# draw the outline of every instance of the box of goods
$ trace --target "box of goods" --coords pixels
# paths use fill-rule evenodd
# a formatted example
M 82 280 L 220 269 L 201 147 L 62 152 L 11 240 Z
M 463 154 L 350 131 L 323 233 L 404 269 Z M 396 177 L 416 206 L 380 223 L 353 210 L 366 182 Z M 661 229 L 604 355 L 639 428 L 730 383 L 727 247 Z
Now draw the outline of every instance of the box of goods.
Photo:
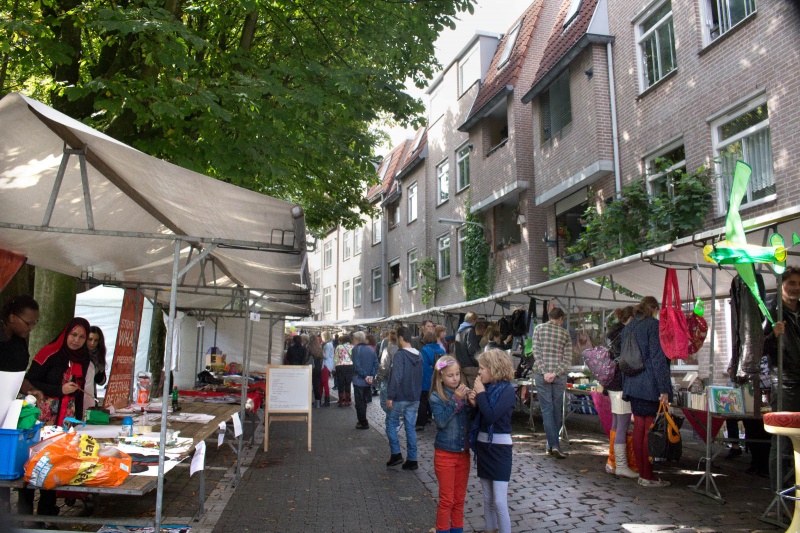
M 24 473 L 24 466 L 29 457 L 29 448 L 40 441 L 40 434 L 41 424 L 36 424 L 33 428 L 22 430 L 0 429 L 0 479 L 5 480 L 10 480 L 20 478 Z

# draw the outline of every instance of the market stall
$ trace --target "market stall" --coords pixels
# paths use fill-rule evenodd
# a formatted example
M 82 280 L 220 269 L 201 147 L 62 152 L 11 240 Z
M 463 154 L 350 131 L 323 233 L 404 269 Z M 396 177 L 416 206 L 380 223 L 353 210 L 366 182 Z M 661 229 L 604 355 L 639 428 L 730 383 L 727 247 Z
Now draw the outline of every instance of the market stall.
M 234 316 L 243 320 L 244 367 L 248 372 L 252 345 L 252 321 L 277 321 L 286 316 L 306 316 L 309 312 L 309 276 L 306 259 L 305 224 L 301 207 L 215 180 L 151 157 L 94 130 L 42 104 L 18 94 L 9 94 L 0 101 L 0 123 L 15 125 L 0 132 L 0 248 L 24 256 L 30 264 L 79 278 L 90 284 L 107 283 L 139 291 L 151 301 L 169 307 L 165 367 L 171 369 L 174 355 L 175 322 L 178 311 Z M 164 457 L 160 452 L 157 504 L 153 522 L 156 529 L 161 525 Z M 163 402 L 161 437 L 166 436 L 167 402 Z M 163 397 L 169 397 L 168 383 L 165 379 Z

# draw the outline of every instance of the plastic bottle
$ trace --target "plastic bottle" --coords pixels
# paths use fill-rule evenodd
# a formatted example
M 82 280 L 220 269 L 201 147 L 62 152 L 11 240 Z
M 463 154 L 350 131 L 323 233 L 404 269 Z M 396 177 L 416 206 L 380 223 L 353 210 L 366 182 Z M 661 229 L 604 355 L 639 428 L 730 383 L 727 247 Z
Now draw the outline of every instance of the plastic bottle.
M 172 394 L 172 406 L 173 412 L 179 410 L 179 397 L 178 388 L 176 385 L 173 389 Z
M 124 416 L 122 423 L 122 432 L 128 436 L 133 436 L 133 418 L 130 416 Z

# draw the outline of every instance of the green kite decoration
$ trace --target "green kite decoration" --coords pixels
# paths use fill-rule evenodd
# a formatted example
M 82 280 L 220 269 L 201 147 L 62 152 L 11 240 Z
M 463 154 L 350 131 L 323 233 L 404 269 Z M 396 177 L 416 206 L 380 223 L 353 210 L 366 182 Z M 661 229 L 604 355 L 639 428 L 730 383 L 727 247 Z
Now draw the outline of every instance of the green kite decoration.
M 736 161 L 726 222 L 726 237 L 725 241 L 705 246 L 703 251 L 706 261 L 721 265 L 732 264 L 755 298 L 759 308 L 769 321 L 774 325 L 772 318 L 759 294 L 752 263 L 770 263 L 776 275 L 784 273 L 786 265 L 787 250 L 782 236 L 776 233 L 770 236 L 770 246 L 760 246 L 748 244 L 744 228 L 739 211 L 740 206 L 745 196 L 752 171 L 751 166 L 741 161 Z M 792 247 L 800 242 L 800 237 L 793 232 Z

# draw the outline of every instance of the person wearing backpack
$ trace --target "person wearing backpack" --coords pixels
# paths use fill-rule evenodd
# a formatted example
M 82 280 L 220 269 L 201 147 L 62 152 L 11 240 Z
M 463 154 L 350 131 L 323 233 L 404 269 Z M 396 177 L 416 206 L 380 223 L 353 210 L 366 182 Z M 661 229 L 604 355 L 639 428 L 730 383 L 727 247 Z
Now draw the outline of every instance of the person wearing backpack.
M 478 374 L 478 365 L 476 357 L 480 352 L 479 340 L 475 331 L 475 325 L 479 319 L 475 312 L 469 311 L 465 316 L 464 321 L 459 327 L 455 336 L 455 355 L 461 369 L 462 373 L 466 378 L 468 386 L 472 387 L 474 381 Z
M 629 467 L 627 453 L 627 435 L 631 417 L 631 407 L 629 402 L 623 400 L 622 385 L 622 372 L 617 369 L 612 381 L 604 389 L 604 393 L 609 396 L 611 406 L 612 420 L 610 435 L 609 457 L 605 468 L 607 473 L 614 474 L 619 477 L 637 478 L 638 474 Z M 632 318 L 634 313 L 634 306 L 628 306 L 614 310 L 615 323 L 609 328 L 606 337 L 609 343 L 609 354 L 613 362 L 620 357 L 622 342 L 622 331 Z
M 620 357 L 625 357 L 624 348 L 627 337 L 633 335 L 640 352 L 643 365 L 642 371 L 635 375 L 623 374 L 623 399 L 630 402 L 632 412 L 635 418 L 633 441 L 634 454 L 639 471 L 638 485 L 645 487 L 667 487 L 670 483 L 655 476 L 648 455 L 648 430 L 654 421 L 661 402 L 668 405 L 672 398 L 672 387 L 670 374 L 669 361 L 662 349 L 659 337 L 659 321 L 655 317 L 659 309 L 658 301 L 653 296 L 645 296 L 634 309 L 634 317 L 625 327 L 622 332 L 623 352 Z

